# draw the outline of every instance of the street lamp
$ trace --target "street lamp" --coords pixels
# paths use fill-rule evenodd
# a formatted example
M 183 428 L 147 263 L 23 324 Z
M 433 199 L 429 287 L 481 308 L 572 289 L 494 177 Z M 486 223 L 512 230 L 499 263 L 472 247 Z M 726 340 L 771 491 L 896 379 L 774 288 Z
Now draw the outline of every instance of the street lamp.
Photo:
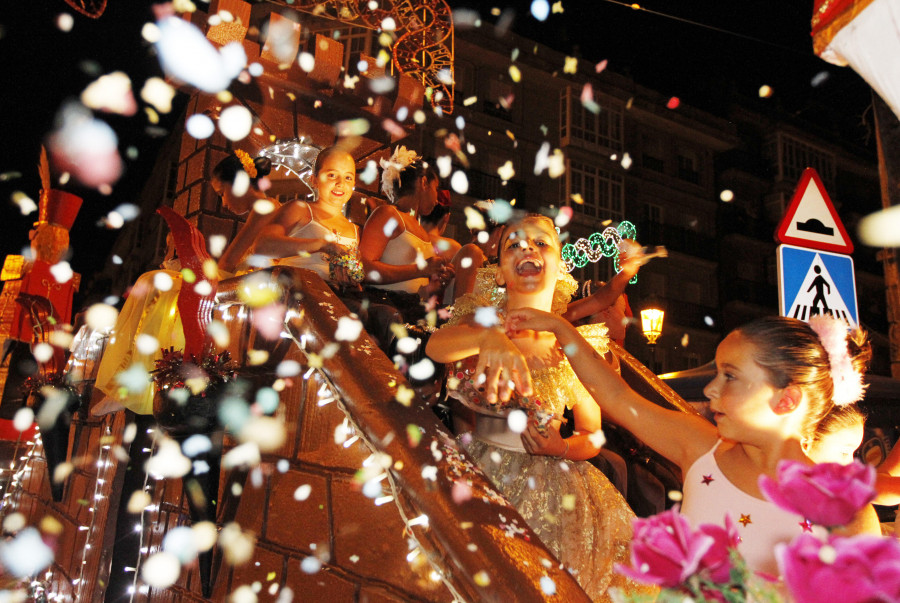
M 656 373 L 655 350 L 656 344 L 662 333 L 664 318 L 664 311 L 656 301 L 654 300 L 648 302 L 645 308 L 640 311 L 641 318 L 642 332 L 647 341 L 650 348 L 651 364 L 651 369 Z

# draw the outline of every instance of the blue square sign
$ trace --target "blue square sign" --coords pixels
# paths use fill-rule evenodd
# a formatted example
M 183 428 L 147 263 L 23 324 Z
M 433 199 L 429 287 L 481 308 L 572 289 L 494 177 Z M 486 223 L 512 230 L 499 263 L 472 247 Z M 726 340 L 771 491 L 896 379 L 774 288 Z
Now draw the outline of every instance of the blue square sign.
M 781 315 L 807 321 L 809 317 L 818 314 L 829 314 L 843 320 L 853 327 L 858 325 L 857 302 L 853 262 L 850 256 L 781 244 L 778 249 L 779 305 Z

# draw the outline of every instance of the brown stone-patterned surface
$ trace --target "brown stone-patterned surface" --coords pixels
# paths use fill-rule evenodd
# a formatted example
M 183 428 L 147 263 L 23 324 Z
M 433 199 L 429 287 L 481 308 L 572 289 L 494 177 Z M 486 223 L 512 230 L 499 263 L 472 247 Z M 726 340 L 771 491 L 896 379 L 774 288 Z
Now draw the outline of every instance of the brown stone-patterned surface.
M 327 602 L 338 603 L 354 601 L 359 586 L 348 578 L 337 574 L 327 566 L 313 574 L 309 574 L 300 569 L 301 560 L 294 557 L 288 559 L 285 586 L 291 588 L 294 594 L 294 601 Z
M 406 558 L 409 550 L 406 545 L 405 526 L 395 505 L 388 503 L 377 507 L 373 500 L 366 498 L 350 480 L 335 478 L 332 482 L 332 503 L 335 529 L 333 557 L 335 564 L 369 579 L 400 585 L 409 592 L 424 599 L 431 599 L 444 590 L 442 585 L 429 580 L 430 566 L 425 565 L 415 570 Z
M 272 476 L 269 505 L 266 514 L 265 530 L 262 535 L 265 540 L 296 551 L 310 553 L 310 545 L 330 546 L 331 534 L 330 500 L 328 480 L 319 475 L 294 470 Z M 309 497 L 305 500 L 295 500 L 294 493 L 303 484 L 311 487 Z
M 285 557 L 281 554 L 269 550 L 257 544 L 254 554 L 254 558 L 249 562 L 235 567 L 232 573 L 231 590 L 232 592 L 242 586 L 249 586 L 258 581 L 262 586 L 262 590 L 258 593 L 259 601 L 275 601 L 277 597 L 267 593 L 271 584 L 281 584 L 284 576 Z
M 258 535 L 262 534 L 264 530 L 264 525 L 267 515 L 267 495 L 273 491 L 269 486 L 270 477 L 266 479 L 262 487 L 256 487 L 252 485 L 249 475 L 242 485 L 243 485 L 238 501 L 237 512 L 234 519 L 241 527 Z

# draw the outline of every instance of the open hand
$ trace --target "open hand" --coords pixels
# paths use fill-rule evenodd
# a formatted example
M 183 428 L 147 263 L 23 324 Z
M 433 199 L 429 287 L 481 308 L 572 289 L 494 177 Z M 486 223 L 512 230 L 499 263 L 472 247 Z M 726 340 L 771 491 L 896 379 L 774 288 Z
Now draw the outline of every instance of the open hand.
M 531 308 L 519 308 L 509 311 L 506 322 L 506 326 L 507 332 L 514 333 L 522 330 L 545 331 L 550 332 L 555 334 L 564 321 L 559 315 Z
M 484 382 L 479 386 L 484 388 L 485 397 L 488 403 L 496 403 L 499 397 L 500 401 L 505 402 L 509 400 L 514 389 L 524 396 L 532 396 L 532 387 L 530 373 L 525 358 L 519 350 L 505 334 L 495 329 L 489 329 L 482 338 L 475 374 L 477 380 L 484 376 Z
M 558 421 L 553 421 L 545 430 L 543 435 L 534 422 L 529 422 L 528 428 L 521 435 L 521 439 L 524 447 L 530 454 L 548 456 L 561 456 L 567 449 L 566 443 L 559 433 L 559 425 Z

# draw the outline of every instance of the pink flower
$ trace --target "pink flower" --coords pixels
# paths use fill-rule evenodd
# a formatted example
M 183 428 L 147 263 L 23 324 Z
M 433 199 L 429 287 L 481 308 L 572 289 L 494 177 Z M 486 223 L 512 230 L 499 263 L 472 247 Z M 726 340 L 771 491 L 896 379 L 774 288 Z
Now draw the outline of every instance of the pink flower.
M 713 544 L 701 559 L 699 569 L 701 573 L 706 575 L 712 582 L 724 584 L 729 582 L 732 566 L 730 551 L 737 548 L 740 541 L 740 537 L 735 524 L 730 515 L 725 515 L 725 527 L 713 524 L 701 524 L 697 531 L 712 538 Z
M 843 603 L 888 602 L 900 600 L 900 543 L 896 539 L 865 535 L 844 538 L 831 536 L 826 544 L 810 534 L 802 533 L 789 544 L 776 546 L 776 555 L 781 573 L 794 601 L 798 603 Z
M 832 463 L 809 465 L 794 461 L 781 461 L 777 468 L 777 481 L 765 476 L 760 476 L 759 485 L 762 493 L 772 502 L 784 510 L 798 514 L 814 523 L 827 527 L 841 526 L 849 523 L 859 510 L 872 501 L 876 493 L 874 489 L 875 471 L 873 467 L 857 462 L 847 465 Z
M 676 510 L 672 509 L 644 519 L 635 517 L 632 521 L 634 529 L 631 557 L 632 568 L 618 565 L 616 570 L 637 581 L 667 587 L 677 587 L 697 571 L 701 561 L 716 541 L 712 536 L 696 532 L 692 532 L 688 520 Z

